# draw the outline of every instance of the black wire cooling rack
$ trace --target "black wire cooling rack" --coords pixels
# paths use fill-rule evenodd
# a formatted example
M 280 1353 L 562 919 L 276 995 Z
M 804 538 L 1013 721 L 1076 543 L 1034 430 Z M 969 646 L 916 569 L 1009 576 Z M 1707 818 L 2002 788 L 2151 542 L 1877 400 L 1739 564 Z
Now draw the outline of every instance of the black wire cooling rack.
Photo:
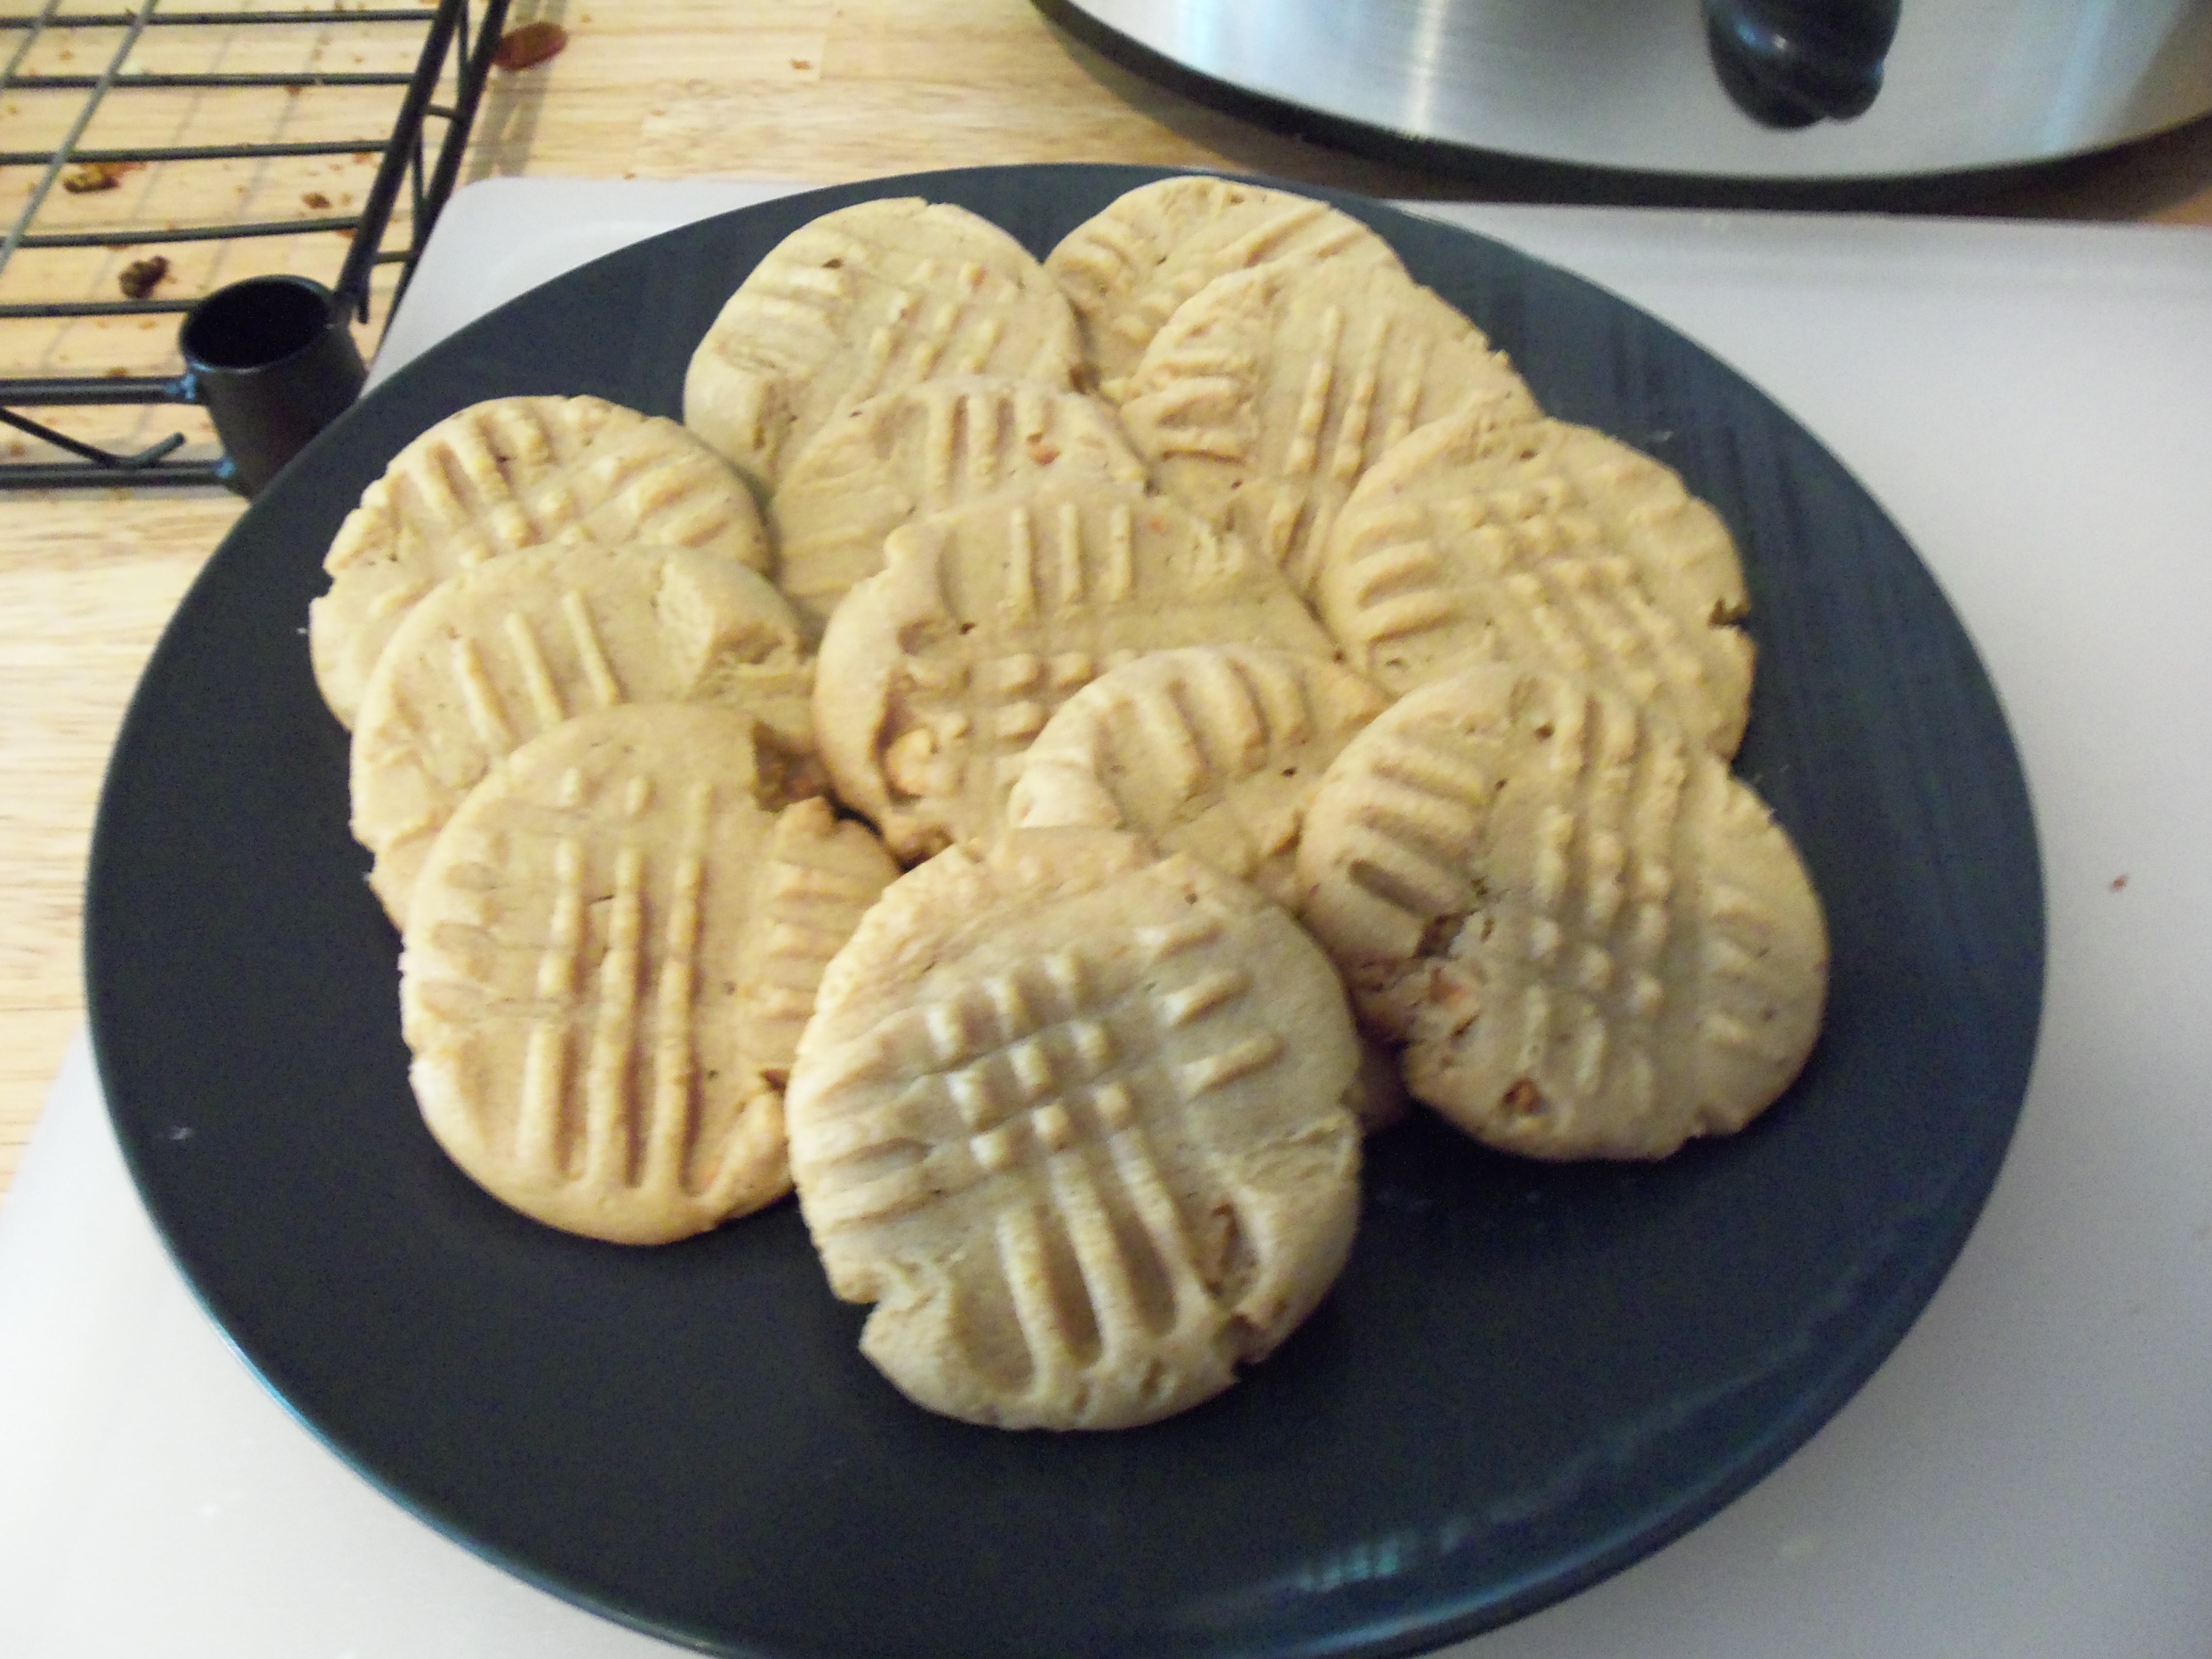
M 38 13 L 0 15 L 0 144 L 21 135 L 47 140 L 36 149 L 0 150 L 0 168 L 37 170 L 0 247 L 0 328 L 66 330 L 85 319 L 184 315 L 209 296 L 225 266 L 221 257 L 185 260 L 204 244 L 252 245 L 331 288 L 338 312 L 367 325 L 374 284 L 396 302 L 455 182 L 507 12 L 507 0 L 488 0 L 472 26 L 468 0 L 352 9 L 343 0 L 308 9 L 161 10 L 159 0 L 141 0 L 133 10 L 75 11 L 48 0 Z M 0 384 L 0 422 L 21 434 L 0 460 L 0 489 L 232 482 L 222 457 L 192 453 L 181 431 L 143 441 L 125 424 L 122 441 L 86 429 L 87 411 L 199 401 L 189 370 L 72 372 L 67 350 L 38 340 L 9 355 Z M 376 167 L 359 206 L 334 211 L 326 191 L 291 190 L 301 211 L 257 213 L 252 185 L 184 192 L 201 213 L 149 222 L 85 210 L 148 169 L 313 165 L 315 157 Z M 397 106 L 382 106 L 374 136 L 278 137 L 318 127 L 311 101 L 340 88 L 390 88 Z M 265 127 L 272 136 L 238 143 L 98 143 L 103 125 L 189 137 L 195 125 Z M 39 260 L 97 249 L 98 289 L 78 270 L 58 276 L 32 270 Z M 226 119 L 229 106 L 275 100 L 273 114 L 263 121 Z M 420 37 L 412 67 L 333 68 L 341 62 L 404 64 L 405 44 Z M 154 60 L 191 60 L 184 33 L 204 51 L 201 66 L 172 70 Z M 374 93 L 347 91 L 339 119 L 358 116 Z M 246 198 L 233 217 L 205 208 L 232 195 Z M 156 98 L 175 104 L 151 122 L 141 118 Z M 404 232 L 392 224 L 403 189 L 408 192 Z M 433 157 L 425 128 L 442 124 Z M 71 411 L 39 420 L 23 410 Z

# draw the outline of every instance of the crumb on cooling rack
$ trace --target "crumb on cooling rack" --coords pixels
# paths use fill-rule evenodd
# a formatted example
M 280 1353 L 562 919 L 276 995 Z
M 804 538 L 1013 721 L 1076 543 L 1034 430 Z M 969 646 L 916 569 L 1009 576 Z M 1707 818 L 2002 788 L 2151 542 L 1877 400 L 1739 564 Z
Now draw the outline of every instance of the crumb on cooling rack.
M 165 256 L 154 255 L 131 262 L 123 269 L 118 277 L 118 288 L 126 297 L 134 300 L 143 300 L 149 297 L 170 272 L 170 263 Z

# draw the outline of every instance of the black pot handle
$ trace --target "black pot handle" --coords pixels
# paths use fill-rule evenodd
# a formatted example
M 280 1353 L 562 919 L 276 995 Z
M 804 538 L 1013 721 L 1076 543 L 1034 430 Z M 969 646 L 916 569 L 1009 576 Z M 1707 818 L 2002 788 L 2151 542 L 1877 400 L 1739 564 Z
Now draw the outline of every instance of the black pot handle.
M 1881 90 L 1885 58 L 1897 33 L 1902 0 L 1702 0 L 1711 55 L 1720 82 L 1740 108 L 1764 125 L 1788 129 L 1805 128 L 1826 118 L 1849 120 L 1866 112 Z

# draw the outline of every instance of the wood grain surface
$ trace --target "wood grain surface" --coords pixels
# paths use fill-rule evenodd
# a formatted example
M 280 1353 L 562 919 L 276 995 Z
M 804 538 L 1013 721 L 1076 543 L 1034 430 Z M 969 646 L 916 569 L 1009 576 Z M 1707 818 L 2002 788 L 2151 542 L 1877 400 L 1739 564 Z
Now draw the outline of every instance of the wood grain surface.
M 1279 135 L 1151 85 L 1055 32 L 1025 0 L 522 0 L 509 21 L 556 21 L 568 32 L 567 49 L 538 67 L 493 76 L 462 176 L 760 177 L 824 183 L 922 168 L 993 163 L 1111 161 L 1249 170 L 1388 195 L 1492 200 L 1559 195 L 1503 169 L 1470 179 L 1413 173 Z M 166 618 L 240 507 L 214 490 L 115 490 L 0 496 L 0 1191 L 12 1176 L 67 1041 L 82 1020 L 78 921 L 86 847 L 105 758 L 124 705 Z M 0 299 L 112 297 L 121 270 L 174 225 L 353 210 L 368 188 L 374 156 L 362 151 L 288 161 L 172 162 L 126 173 L 112 190 L 51 196 L 40 227 L 143 227 L 142 247 L 22 252 L 0 275 Z M 2212 120 L 2140 145 L 1946 201 L 1948 212 L 2212 225 Z M 112 146 L 373 137 L 388 126 L 397 95 L 386 88 L 319 88 L 111 97 L 85 143 Z M 152 31 L 136 60 L 149 67 L 383 70 L 410 64 L 420 31 L 354 22 L 337 13 L 312 27 Z M 129 317 L 76 323 L 0 322 L 0 374 L 175 374 L 174 317 Z M 257 240 L 168 245 L 173 295 L 271 269 L 332 277 L 349 245 L 337 231 Z M 0 107 L 0 149 L 30 149 L 58 142 L 83 96 L 11 90 Z M 125 445 L 183 430 L 198 453 L 212 447 L 190 413 L 155 405 L 123 416 L 92 410 L 55 422 L 65 430 Z M 23 70 L 94 72 L 114 49 L 109 31 L 51 36 Z M 0 167 L 0 218 L 13 223 L 42 170 Z M 362 339 L 373 346 L 392 283 L 386 272 Z M 386 246 L 405 246 L 404 208 Z

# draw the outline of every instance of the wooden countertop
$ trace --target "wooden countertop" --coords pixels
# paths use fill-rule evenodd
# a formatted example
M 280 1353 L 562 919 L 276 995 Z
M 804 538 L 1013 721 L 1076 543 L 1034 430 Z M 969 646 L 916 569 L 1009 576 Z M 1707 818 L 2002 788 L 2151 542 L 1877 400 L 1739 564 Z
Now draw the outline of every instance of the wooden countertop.
M 751 175 L 825 182 L 960 164 L 1107 160 L 1240 169 L 1393 195 L 1489 199 L 1541 194 L 1509 175 L 1474 182 L 1411 173 L 1279 136 L 1150 85 L 1056 33 L 1023 0 L 521 0 L 510 21 L 556 21 L 569 32 L 568 49 L 537 69 L 494 76 L 463 174 L 647 178 Z M 212 489 L 0 496 L 0 1192 L 11 1177 L 68 1040 L 82 1021 L 78 926 L 85 853 L 101 773 L 120 713 L 165 620 L 241 506 Z M 1949 211 L 2212 226 L 2212 121 L 2203 121 L 2114 155 L 2073 164 L 1948 204 Z M 366 185 L 368 158 L 342 155 L 289 169 L 174 163 L 57 210 L 138 214 L 149 226 L 204 217 L 216 193 L 232 211 L 276 196 L 350 204 Z M 174 324 L 125 318 L 27 335 L 21 325 L 0 332 L 8 373 L 164 372 Z M 193 100 L 191 131 L 145 131 L 140 142 L 214 143 L 324 121 L 331 132 L 388 127 L 392 95 L 318 93 L 277 109 L 228 95 Z M 259 267 L 333 272 L 336 245 L 326 233 L 222 255 L 226 279 Z M 390 58 L 393 48 L 340 32 L 315 48 L 337 67 Z M 58 280 L 105 294 L 125 253 L 83 254 Z M 28 130 L 49 117 L 10 98 L 4 110 L 10 149 L 57 141 Z M 12 222 L 36 169 L 0 172 L 0 213 Z M 138 424 L 146 440 L 191 422 L 159 408 Z M 11 266 L 0 293 L 20 299 L 21 275 Z

